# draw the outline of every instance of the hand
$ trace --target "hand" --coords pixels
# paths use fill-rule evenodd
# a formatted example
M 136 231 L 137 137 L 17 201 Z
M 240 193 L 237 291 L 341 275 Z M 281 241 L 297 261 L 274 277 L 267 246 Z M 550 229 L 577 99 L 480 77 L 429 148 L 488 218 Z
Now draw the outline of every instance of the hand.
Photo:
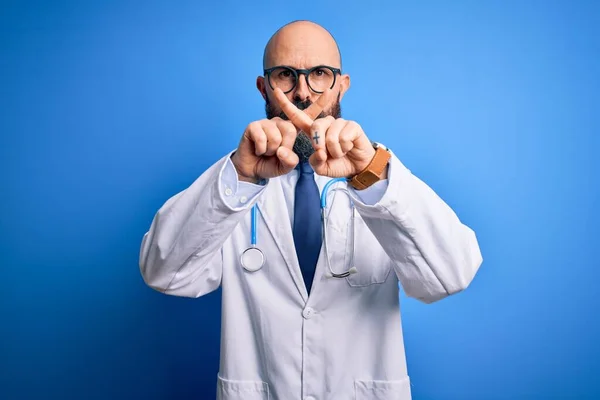
M 274 94 L 282 110 L 296 128 L 300 129 L 307 133 L 312 141 L 315 153 L 308 159 L 316 174 L 332 177 L 350 177 L 356 175 L 366 168 L 373 158 L 376 152 L 372 144 L 358 123 L 340 118 L 336 119 L 330 116 L 316 120 L 299 109 L 285 96 L 281 90 L 276 89 Z M 325 97 L 325 92 L 319 99 Z
M 244 133 L 237 149 L 232 157 L 232 161 L 238 173 L 238 178 L 244 181 L 256 183 L 263 178 L 270 178 L 286 174 L 296 166 L 299 160 L 297 155 L 292 151 L 298 131 L 297 127 L 292 122 L 276 117 L 272 119 L 265 119 L 250 123 Z M 334 94 L 330 91 L 320 97 L 304 111 L 295 109 L 311 121 L 317 117 L 326 105 L 330 102 Z M 290 102 L 285 95 L 281 92 L 286 101 Z

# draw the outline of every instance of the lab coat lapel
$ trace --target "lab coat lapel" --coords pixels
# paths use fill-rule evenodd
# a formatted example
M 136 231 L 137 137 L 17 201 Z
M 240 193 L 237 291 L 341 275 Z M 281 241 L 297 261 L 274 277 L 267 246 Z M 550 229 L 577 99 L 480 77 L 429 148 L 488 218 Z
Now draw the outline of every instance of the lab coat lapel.
M 292 278 L 303 300 L 306 302 L 308 298 L 308 294 L 303 279 L 295 249 L 293 237 L 292 227 L 290 226 L 289 213 L 287 209 L 282 187 L 279 179 L 272 179 L 268 187 L 257 202 L 259 212 L 280 251 Z

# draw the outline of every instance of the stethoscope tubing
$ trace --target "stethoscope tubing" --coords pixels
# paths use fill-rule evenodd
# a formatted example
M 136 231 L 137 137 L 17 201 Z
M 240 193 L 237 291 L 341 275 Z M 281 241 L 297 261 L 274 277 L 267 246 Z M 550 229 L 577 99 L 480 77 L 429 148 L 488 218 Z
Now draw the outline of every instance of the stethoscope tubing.
M 251 243 L 252 247 L 256 247 L 257 242 L 256 235 L 257 227 L 256 229 L 257 209 L 256 203 L 252 208 L 251 211 Z
M 255 271 L 261 268 L 264 263 L 264 255 L 261 250 L 257 247 L 257 212 L 258 208 L 256 204 L 254 204 L 251 210 L 251 247 L 242 253 L 241 261 L 244 268 L 250 271 Z M 329 276 L 337 278 L 343 278 L 357 272 L 356 268 L 353 265 L 349 270 L 342 273 L 334 273 L 330 264 L 327 244 L 327 234 L 326 230 L 327 226 L 327 217 L 325 212 L 327 204 L 327 196 L 332 185 L 339 182 L 347 182 L 348 178 L 334 178 L 327 182 L 322 191 L 320 201 L 322 225 L 324 244 L 329 272 Z M 259 252 L 262 259 L 261 265 L 257 265 L 255 268 L 244 264 L 244 254 L 248 252 L 251 248 Z M 354 234 L 354 222 L 353 220 L 352 224 L 353 236 Z M 353 210 L 352 219 L 354 220 L 354 209 Z M 346 188 L 342 190 L 347 192 Z M 354 237 L 353 239 L 353 248 L 354 246 Z M 352 204 L 352 199 L 349 200 Z M 354 257 L 352 257 L 352 264 Z

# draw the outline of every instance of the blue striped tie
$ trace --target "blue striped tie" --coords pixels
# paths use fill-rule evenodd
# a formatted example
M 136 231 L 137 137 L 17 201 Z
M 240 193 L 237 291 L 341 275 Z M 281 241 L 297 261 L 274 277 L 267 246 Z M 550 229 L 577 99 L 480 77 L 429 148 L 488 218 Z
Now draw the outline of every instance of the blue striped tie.
M 319 190 L 314 178 L 314 171 L 308 162 L 299 163 L 299 178 L 295 190 L 294 221 L 293 234 L 297 255 L 307 291 L 310 292 L 321 247 L 322 239 Z

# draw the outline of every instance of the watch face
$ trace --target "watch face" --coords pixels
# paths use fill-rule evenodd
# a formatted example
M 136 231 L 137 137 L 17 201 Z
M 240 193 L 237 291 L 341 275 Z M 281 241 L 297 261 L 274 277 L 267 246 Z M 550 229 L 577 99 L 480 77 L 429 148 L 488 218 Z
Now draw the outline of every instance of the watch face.
M 385 149 L 383 150 L 388 150 L 388 148 L 384 145 L 378 142 L 372 142 L 372 144 L 375 149 L 380 148 Z

